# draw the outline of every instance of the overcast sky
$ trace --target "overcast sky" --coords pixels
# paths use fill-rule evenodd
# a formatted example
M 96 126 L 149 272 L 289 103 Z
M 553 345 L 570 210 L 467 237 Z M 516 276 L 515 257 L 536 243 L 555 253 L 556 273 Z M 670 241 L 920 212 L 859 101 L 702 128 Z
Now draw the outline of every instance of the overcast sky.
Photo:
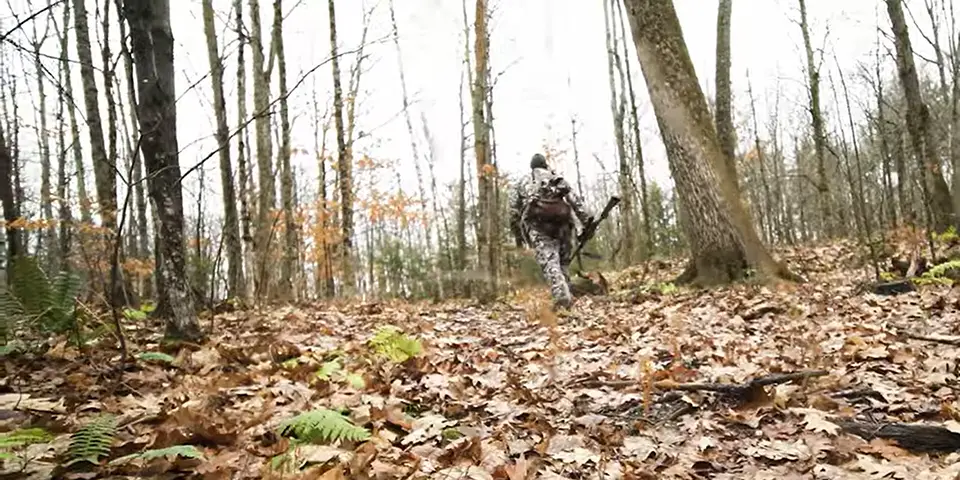
M 501 170 L 513 174 L 526 171 L 529 157 L 546 143 L 570 151 L 570 117 L 575 116 L 579 123 L 578 142 L 582 168 L 588 181 L 616 169 L 610 104 L 602 2 L 577 0 L 492 0 L 491 59 L 495 79 L 494 108 L 498 159 Z M 463 23 L 461 2 L 452 0 L 395 0 L 404 67 L 421 156 L 427 151 L 420 120 L 422 114 L 431 130 L 439 183 L 457 178 L 460 145 L 458 91 L 463 59 Z M 803 55 L 796 0 L 734 0 L 732 30 L 732 71 L 736 113 L 747 112 L 747 72 L 752 82 L 761 116 L 767 116 L 779 87 L 784 120 L 796 126 L 804 122 Z M 369 133 L 355 147 L 357 154 L 398 161 L 403 167 L 404 186 L 409 193 L 415 190 L 409 138 L 403 121 L 397 58 L 390 34 L 388 0 L 339 0 L 337 6 L 341 51 L 353 50 L 359 45 L 363 11 L 374 7 L 358 109 L 358 131 Z M 322 0 L 286 1 L 284 31 L 290 88 L 303 79 L 290 98 L 294 127 L 293 146 L 313 150 L 312 100 L 315 93 L 323 111 L 331 102 L 332 82 L 329 64 L 306 74 L 330 56 L 327 5 Z M 182 169 L 190 167 L 215 149 L 211 83 L 200 79 L 209 72 L 198 0 L 172 0 L 173 31 L 176 41 L 179 137 Z M 827 68 L 834 69 L 833 51 L 848 76 L 857 70 L 861 61 L 872 65 L 878 25 L 889 32 L 889 22 L 882 2 L 870 0 L 807 0 L 814 44 L 827 46 Z M 701 86 L 712 96 L 714 80 L 716 0 L 674 0 Z M 639 68 L 634 63 L 633 74 L 642 120 L 643 146 L 650 174 L 666 186 L 669 182 L 665 157 Z M 213 0 L 218 13 L 221 51 L 229 54 L 225 83 L 231 128 L 236 125 L 235 35 L 230 30 L 232 0 Z M 317 168 L 313 156 L 298 155 L 292 160 L 302 175 L 298 182 L 304 199 L 315 191 Z M 29 102 L 36 88 L 30 59 L 17 53 L 14 63 L 28 70 L 29 91 L 21 93 L 20 112 L 26 124 L 36 120 Z M 204 195 L 211 206 L 220 206 L 216 156 L 205 165 L 208 182 Z M 22 141 L 31 180 L 39 176 L 31 131 L 24 131 Z M 921 0 L 909 0 L 920 26 L 929 27 Z M 272 22 L 272 2 L 262 1 L 261 10 L 266 35 Z M 186 183 L 187 202 L 193 202 L 198 190 L 196 175 Z M 0 7 L 0 20 L 5 31 L 14 21 L 6 5 Z M 25 0 L 11 0 L 17 16 L 33 10 Z M 346 55 L 342 61 L 343 85 L 356 56 Z M 916 31 L 911 31 L 916 50 L 931 51 Z M 43 46 L 46 54 L 59 55 L 57 41 L 52 38 Z M 81 105 L 79 69 L 73 68 L 74 89 Z M 395 184 L 392 172 L 379 181 L 385 190 Z M 28 27 L 14 39 L 25 44 L 32 34 Z M 740 128 L 741 142 L 750 141 L 751 131 Z M 56 72 L 56 60 L 48 60 L 47 67 Z M 76 58 L 74 41 L 71 37 L 71 58 Z M 48 19 L 38 20 L 41 33 Z M 867 99 L 863 87 L 852 86 Z M 335 148 L 332 133 L 327 148 Z M 86 1 L 92 17 L 93 1 Z M 472 1 L 467 8 L 472 21 Z

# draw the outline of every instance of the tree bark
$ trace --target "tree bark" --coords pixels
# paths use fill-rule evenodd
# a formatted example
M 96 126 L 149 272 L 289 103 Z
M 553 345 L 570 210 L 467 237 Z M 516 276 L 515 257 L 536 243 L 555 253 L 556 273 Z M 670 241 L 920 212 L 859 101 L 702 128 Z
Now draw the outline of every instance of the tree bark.
M 11 262 L 19 255 L 23 248 L 21 230 L 12 226 L 20 216 L 20 206 L 17 201 L 15 192 L 14 163 L 16 161 L 11 152 L 4 135 L 3 126 L 0 124 L 0 200 L 2 204 L 6 229 L 6 253 L 8 269 Z
M 246 66 L 244 58 L 244 53 L 248 43 L 244 29 L 242 0 L 234 0 L 235 22 L 235 29 L 238 39 L 237 64 L 237 123 L 239 132 L 237 136 L 238 142 L 237 154 L 241 228 L 244 262 L 246 269 L 241 293 L 244 300 L 249 301 L 253 299 L 255 292 L 255 279 L 257 275 L 257 268 L 251 209 L 253 204 L 251 184 L 252 180 L 248 166 L 248 146 L 246 82 Z
M 124 14 L 129 24 L 133 55 L 137 72 L 139 101 L 138 116 L 143 137 L 142 147 L 149 194 L 154 206 L 156 227 L 155 250 L 158 261 L 156 268 L 158 291 L 158 313 L 166 322 L 166 337 L 198 342 L 203 339 L 187 277 L 184 240 L 184 212 L 180 176 L 176 122 L 176 98 L 174 60 L 174 41 L 171 29 L 169 0 L 124 0 Z
M 484 300 L 491 300 L 497 293 L 497 267 L 495 263 L 495 249 L 493 243 L 497 239 L 494 227 L 497 213 L 493 186 L 497 173 L 492 161 L 490 137 L 490 113 L 488 109 L 487 97 L 489 93 L 489 37 L 487 29 L 487 0 L 476 0 L 475 5 L 474 30 L 474 72 L 472 97 L 474 137 L 478 187 L 478 243 L 479 263 L 485 271 L 487 287 L 482 296 Z
M 740 191 L 739 180 L 736 165 L 736 131 L 733 123 L 732 114 L 731 67 L 731 47 L 730 43 L 732 8 L 732 0 L 720 0 L 717 17 L 716 74 L 716 91 L 715 95 L 716 111 L 715 121 L 717 134 L 725 157 L 724 166 L 728 169 L 730 177 L 734 179 L 735 187 Z
M 913 51 L 900 0 L 885 0 L 892 27 L 895 42 L 898 73 L 905 97 L 907 110 L 906 117 L 907 127 L 913 148 L 922 168 L 923 177 L 929 193 L 928 203 L 931 214 L 931 227 L 939 231 L 944 231 L 951 225 L 956 224 L 953 205 L 948 186 L 944 178 L 941 165 L 936 153 L 936 140 L 933 133 L 929 109 L 922 98 L 919 80 L 913 57 Z
M 230 157 L 229 132 L 223 86 L 224 67 L 220 54 L 214 19 L 213 0 L 203 0 L 201 4 L 207 48 L 208 60 L 211 71 L 211 80 L 214 96 L 214 110 L 217 126 L 215 137 L 218 143 L 222 194 L 224 209 L 223 235 L 227 253 L 228 268 L 227 281 L 227 296 L 233 298 L 243 296 L 244 279 L 242 247 L 240 237 L 236 190 L 233 178 L 233 169 Z
M 796 278 L 774 260 L 760 240 L 727 170 L 723 167 L 724 157 L 712 123 L 706 100 L 699 86 L 694 68 L 685 44 L 672 0 L 625 0 L 638 56 L 667 153 L 671 171 L 676 183 L 682 222 L 692 254 L 692 260 L 688 268 L 676 281 L 707 285 L 722 284 L 746 278 L 752 268 L 762 278 Z
M 114 231 L 117 205 L 116 194 L 116 177 L 113 165 L 108 157 L 105 145 L 99 105 L 99 94 L 95 79 L 85 0 L 74 0 L 74 17 L 78 59 L 80 64 L 80 75 L 83 86 L 86 119 L 93 163 L 95 180 L 102 225 L 106 230 Z
M 299 245 L 299 234 L 295 216 L 294 184 L 295 185 L 294 173 L 291 167 L 291 129 L 289 117 L 286 62 L 282 26 L 283 17 L 281 0 L 274 0 L 273 44 L 275 49 L 278 68 L 280 104 L 280 137 L 279 159 L 281 174 L 281 201 L 284 214 L 284 255 L 281 263 L 280 294 L 283 300 L 296 300 L 298 296 L 297 287 L 299 282 L 294 280 L 298 275 Z
M 271 257 L 274 225 L 273 212 L 275 205 L 275 183 L 271 157 L 273 148 L 270 132 L 269 95 L 268 75 L 264 68 L 264 57 L 259 4 L 259 0 L 249 0 L 251 22 L 250 33 L 250 46 L 253 52 L 253 93 L 256 139 L 256 151 L 259 185 L 256 231 L 254 239 L 254 250 L 258 256 L 254 272 L 257 298 L 268 299 L 272 297 L 270 274 L 267 268 Z
M 345 132 L 340 65 L 338 53 L 335 4 L 335 0 L 328 0 L 330 43 L 334 92 L 334 109 L 335 131 L 338 149 L 338 181 L 340 198 L 341 236 L 339 254 L 343 276 L 343 291 L 348 294 L 355 288 L 355 280 L 352 260 L 353 238 L 353 203 L 352 160 L 348 143 Z

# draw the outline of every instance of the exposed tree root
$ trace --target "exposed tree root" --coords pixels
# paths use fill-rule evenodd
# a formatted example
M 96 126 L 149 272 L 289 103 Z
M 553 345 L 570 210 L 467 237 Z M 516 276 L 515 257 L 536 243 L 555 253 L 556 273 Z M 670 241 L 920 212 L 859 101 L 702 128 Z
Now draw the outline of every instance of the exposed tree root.
M 672 281 L 677 285 L 683 285 L 704 286 L 718 284 L 717 279 L 704 278 L 698 270 L 696 264 L 693 260 L 689 260 L 680 274 Z M 768 267 L 769 273 L 764 273 L 762 269 L 760 275 L 765 275 L 771 280 L 780 280 L 798 283 L 804 283 L 807 281 L 803 277 L 792 272 L 784 265 L 780 263 L 775 263 L 770 267 Z M 730 282 L 747 278 L 746 274 L 749 266 L 743 266 L 741 275 L 732 274 L 727 276 Z

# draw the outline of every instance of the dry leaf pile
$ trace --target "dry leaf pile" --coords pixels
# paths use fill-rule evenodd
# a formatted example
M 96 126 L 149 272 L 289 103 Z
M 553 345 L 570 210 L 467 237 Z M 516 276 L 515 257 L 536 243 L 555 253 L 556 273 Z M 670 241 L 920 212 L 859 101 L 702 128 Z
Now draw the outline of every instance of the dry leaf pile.
M 960 292 L 941 286 L 889 298 L 861 293 L 852 272 L 826 268 L 851 249 L 832 246 L 788 256 L 793 264 L 805 263 L 809 284 L 778 288 L 740 286 L 716 290 L 637 295 L 627 299 L 586 297 L 568 314 L 553 315 L 539 297 L 486 306 L 465 303 L 413 304 L 393 302 L 332 306 L 305 306 L 221 314 L 208 321 L 214 332 L 209 344 L 181 350 L 172 364 L 142 362 L 121 370 L 113 353 L 95 350 L 84 354 L 60 344 L 32 362 L 8 360 L 0 403 L 0 430 L 39 425 L 59 435 L 39 447 L 25 473 L 73 478 L 129 478 L 137 475 L 222 479 L 281 478 L 270 462 L 290 449 L 290 441 L 278 432 L 279 422 L 314 408 L 341 409 L 372 434 L 364 441 L 302 446 L 297 450 L 298 472 L 286 472 L 282 478 L 637 479 L 953 479 L 960 475 L 960 454 L 951 451 L 952 435 L 960 436 L 957 371 L 960 348 L 937 336 L 959 331 Z M 153 448 L 192 444 L 204 453 L 204 459 L 164 458 L 123 466 L 57 468 L 70 434 L 85 420 L 105 411 L 117 415 L 118 435 L 109 458 Z M 374 355 L 366 342 L 386 323 L 422 340 L 423 352 L 399 364 Z M 911 430 L 897 440 L 898 424 L 939 426 L 926 437 Z M 316 375 L 333 358 L 343 367 L 340 374 Z M 160 350 L 143 339 L 135 347 L 140 351 Z

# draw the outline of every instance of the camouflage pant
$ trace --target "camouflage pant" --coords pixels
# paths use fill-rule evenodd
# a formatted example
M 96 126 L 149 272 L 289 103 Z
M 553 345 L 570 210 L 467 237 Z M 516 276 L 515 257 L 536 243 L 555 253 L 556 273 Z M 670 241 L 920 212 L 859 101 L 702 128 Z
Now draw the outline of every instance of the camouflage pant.
M 530 244 L 534 249 L 535 258 L 541 269 L 545 278 L 549 284 L 552 297 L 556 305 L 568 306 L 572 304 L 572 297 L 569 276 L 567 268 L 571 261 L 571 244 L 570 230 L 566 229 L 558 235 L 549 235 L 532 227 L 528 233 Z

